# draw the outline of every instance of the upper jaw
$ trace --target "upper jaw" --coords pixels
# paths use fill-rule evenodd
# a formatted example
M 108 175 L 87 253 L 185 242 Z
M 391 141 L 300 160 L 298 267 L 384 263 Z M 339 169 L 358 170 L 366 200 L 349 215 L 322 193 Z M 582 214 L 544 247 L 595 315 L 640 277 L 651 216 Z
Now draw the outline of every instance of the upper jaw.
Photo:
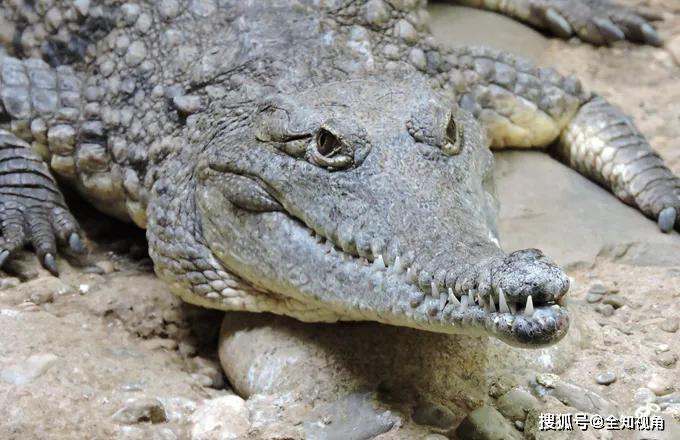
M 371 254 L 364 256 L 348 255 L 339 246 L 312 231 L 311 235 L 315 241 L 327 254 L 341 254 L 348 264 L 358 266 L 364 271 L 380 274 L 383 286 L 394 283 L 404 287 L 399 297 L 384 297 L 392 305 L 376 308 L 377 316 L 372 318 L 384 323 L 417 328 L 436 332 L 493 336 L 513 346 L 535 348 L 556 343 L 565 335 L 569 325 L 569 312 L 560 304 L 569 287 L 569 280 L 563 272 L 539 251 L 532 249 L 515 252 L 504 257 L 494 256 L 460 270 L 456 280 L 447 280 L 451 287 L 443 286 L 433 279 L 428 287 L 423 285 L 411 254 L 393 255 Z

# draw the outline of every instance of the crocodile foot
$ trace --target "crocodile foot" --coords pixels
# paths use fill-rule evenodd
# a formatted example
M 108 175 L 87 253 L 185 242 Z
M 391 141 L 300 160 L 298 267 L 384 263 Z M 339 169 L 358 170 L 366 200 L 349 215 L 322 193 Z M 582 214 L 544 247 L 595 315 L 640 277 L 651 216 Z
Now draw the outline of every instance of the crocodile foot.
M 0 239 L 0 268 L 6 262 L 13 252 L 28 244 L 32 245 L 43 267 L 53 274 L 58 276 L 58 270 L 56 262 L 57 242 L 69 247 L 74 253 L 82 253 L 85 249 L 81 239 L 79 226 L 67 208 L 62 195 L 43 161 L 33 152 L 27 144 L 9 133 L 0 130 L 0 231 L 2 235 Z
M 617 41 L 624 40 L 656 46 L 660 46 L 662 42 L 655 29 L 648 21 L 653 17 L 646 17 L 627 7 L 618 5 L 606 0 L 530 0 L 530 20 L 547 29 L 557 36 L 567 38 L 576 35 L 582 40 L 595 45 L 607 45 Z

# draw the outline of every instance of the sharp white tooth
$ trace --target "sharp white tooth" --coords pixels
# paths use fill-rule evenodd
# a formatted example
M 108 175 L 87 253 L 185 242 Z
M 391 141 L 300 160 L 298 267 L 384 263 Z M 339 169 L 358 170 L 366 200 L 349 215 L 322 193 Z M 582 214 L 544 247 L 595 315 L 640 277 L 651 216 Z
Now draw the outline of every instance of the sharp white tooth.
M 490 309 L 492 312 L 496 312 L 496 309 L 493 298 L 490 294 L 489 296 L 489 301 Z
M 393 267 L 396 272 L 399 273 L 403 270 L 402 263 L 400 256 L 397 256 L 394 261 Z
M 510 311 L 507 304 L 504 293 L 503 293 L 502 289 L 498 289 L 499 301 L 499 311 L 502 313 L 507 313 Z
M 531 294 L 530 296 L 529 294 L 525 307 L 524 314 L 529 317 L 533 316 L 534 310 L 533 303 Z
M 468 305 L 474 305 L 475 303 L 475 299 L 473 295 L 472 290 L 469 290 L 468 293 Z
M 461 301 L 461 307 L 463 310 L 467 309 L 469 300 L 469 298 L 467 295 L 463 295 L 461 298 L 460 303 Z
M 378 269 L 383 269 L 385 268 L 385 264 L 382 255 L 378 255 L 375 259 L 373 263 Z
M 517 307 L 516 303 L 512 302 L 510 302 L 509 307 L 512 314 L 516 314 L 517 312 Z
M 453 304 L 457 307 L 461 306 L 461 302 L 457 299 L 454 293 L 452 288 L 448 288 L 448 294 L 449 302 Z
M 433 280 L 431 283 L 431 293 L 433 297 L 437 297 L 439 294 L 437 286 L 435 282 Z
M 412 283 L 414 282 L 414 274 L 412 268 L 409 267 L 407 270 L 406 275 L 407 282 Z

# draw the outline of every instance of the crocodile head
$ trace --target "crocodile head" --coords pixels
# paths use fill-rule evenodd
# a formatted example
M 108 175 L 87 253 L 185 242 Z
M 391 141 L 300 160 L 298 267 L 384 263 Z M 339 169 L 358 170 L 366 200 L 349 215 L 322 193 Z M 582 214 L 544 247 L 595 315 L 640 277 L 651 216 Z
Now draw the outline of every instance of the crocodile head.
M 200 169 L 197 196 L 203 238 L 213 253 L 227 269 L 261 293 L 249 310 L 276 311 L 307 321 L 369 320 L 439 332 L 491 335 L 515 346 L 537 347 L 558 341 L 566 332 L 569 320 L 567 310 L 558 304 L 570 285 L 564 273 L 538 250 L 531 249 L 505 254 L 499 246 L 496 228 L 497 207 L 492 180 L 493 159 L 481 129 L 471 115 L 453 107 L 419 79 L 406 77 L 398 80 L 379 78 L 329 83 L 289 94 L 279 94 L 263 99 L 246 130 L 213 136 Z

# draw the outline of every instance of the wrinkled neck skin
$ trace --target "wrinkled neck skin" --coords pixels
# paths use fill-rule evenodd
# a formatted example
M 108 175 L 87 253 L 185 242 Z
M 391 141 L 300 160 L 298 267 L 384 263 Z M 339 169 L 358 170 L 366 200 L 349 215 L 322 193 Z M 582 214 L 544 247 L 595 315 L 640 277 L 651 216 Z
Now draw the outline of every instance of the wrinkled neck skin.
M 496 224 L 497 211 L 492 174 L 493 159 L 481 128 L 471 115 L 455 107 L 454 100 L 433 90 L 426 77 L 410 68 L 387 70 L 355 53 L 352 44 L 340 45 L 335 37 L 311 36 L 323 27 L 307 16 L 295 28 L 301 32 L 275 56 L 266 46 L 284 38 L 264 38 L 246 54 L 266 51 L 271 60 L 253 64 L 259 73 L 238 76 L 239 102 L 215 99 L 196 127 L 184 155 L 165 168 L 157 186 L 148 234 L 157 272 L 188 302 L 228 310 L 269 311 L 308 321 L 367 320 L 439 332 L 494 336 L 514 346 L 539 347 L 559 341 L 568 329 L 569 314 L 559 303 L 569 286 L 567 275 L 539 251 L 530 248 L 507 255 L 499 247 Z M 258 33 L 282 31 L 286 26 L 251 26 L 248 41 L 258 40 Z M 193 237 L 190 245 L 170 243 L 178 234 Z M 219 293 L 210 289 L 221 283 L 230 286 Z M 285 54 L 286 47 L 298 47 L 295 53 Z

